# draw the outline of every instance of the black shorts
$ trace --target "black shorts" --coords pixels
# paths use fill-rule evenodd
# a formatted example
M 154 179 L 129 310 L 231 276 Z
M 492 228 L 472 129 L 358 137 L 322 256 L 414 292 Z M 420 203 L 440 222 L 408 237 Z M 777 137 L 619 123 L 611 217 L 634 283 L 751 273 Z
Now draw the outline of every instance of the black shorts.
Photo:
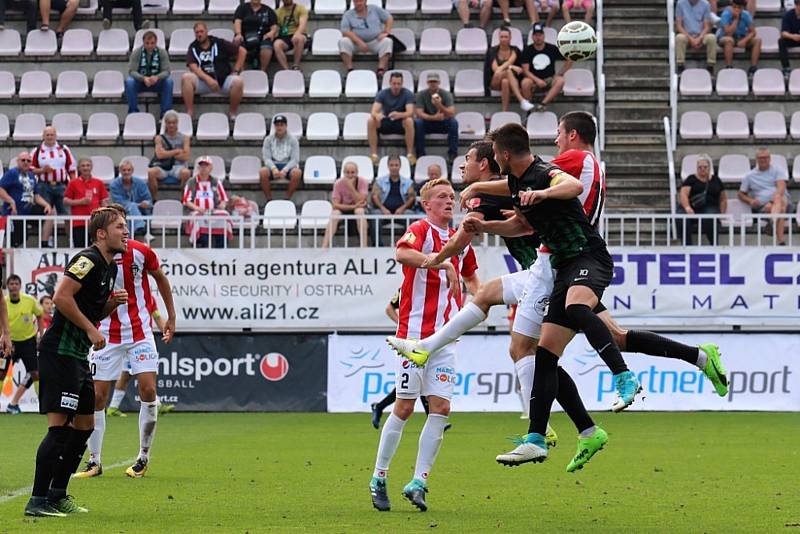
M 66 9 L 68 4 L 68 0 L 51 0 L 51 9 L 60 12 L 58 13 L 63 13 Z
M 292 41 L 293 35 L 287 35 L 283 36 L 279 36 L 274 39 L 275 42 L 280 41 L 284 42 L 287 47 L 287 51 L 294 49 L 294 44 Z M 306 41 L 306 46 L 308 42 L 308 37 L 309 36 L 305 35 Z
M 566 315 L 566 299 L 569 288 L 573 286 L 584 286 L 590 288 L 600 300 L 604 291 L 610 283 L 613 276 L 613 260 L 605 249 L 597 251 L 587 251 L 576 258 L 566 266 L 558 268 L 544 321 L 577 330 Z M 600 302 L 594 311 L 598 313 L 605 309 Z
M 95 402 L 94 383 L 88 361 L 58 354 L 45 349 L 40 352 L 39 363 L 40 382 L 39 395 L 40 413 L 64 413 L 72 416 L 76 414 L 83 415 L 93 414 Z
M 393 120 L 386 117 L 382 119 L 378 132 L 381 134 L 385 134 L 387 135 L 391 134 L 404 135 L 405 132 L 403 124 L 403 120 Z
M 33 372 L 38 370 L 37 345 L 37 338 L 36 336 L 24 341 L 12 341 L 13 347 L 12 361 L 16 362 L 21 360 L 24 364 L 25 368 L 28 373 Z

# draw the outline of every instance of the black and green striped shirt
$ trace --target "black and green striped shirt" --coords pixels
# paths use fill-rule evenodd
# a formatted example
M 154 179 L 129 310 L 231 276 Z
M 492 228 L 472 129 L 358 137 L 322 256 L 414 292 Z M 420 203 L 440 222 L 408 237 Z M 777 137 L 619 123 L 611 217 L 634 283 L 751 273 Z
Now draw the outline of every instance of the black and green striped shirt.
M 514 210 L 514 205 L 511 197 L 485 194 L 479 194 L 468 201 L 469 212 L 481 213 L 486 221 L 505 220 L 502 210 Z M 536 261 L 538 248 L 540 244 L 539 237 L 534 234 L 520 237 L 503 237 L 504 241 L 509 252 L 512 256 L 521 266 L 523 270 L 527 269 Z
M 535 156 L 532 163 L 521 177 L 508 174 L 508 183 L 514 204 L 522 213 L 537 233 L 542 243 L 551 250 L 550 262 L 555 269 L 563 266 L 584 252 L 606 248 L 602 238 L 589 222 L 578 198 L 566 200 L 549 199 L 532 206 L 519 206 L 519 192 L 541 190 L 550 187 L 550 182 L 564 172 L 558 167 Z

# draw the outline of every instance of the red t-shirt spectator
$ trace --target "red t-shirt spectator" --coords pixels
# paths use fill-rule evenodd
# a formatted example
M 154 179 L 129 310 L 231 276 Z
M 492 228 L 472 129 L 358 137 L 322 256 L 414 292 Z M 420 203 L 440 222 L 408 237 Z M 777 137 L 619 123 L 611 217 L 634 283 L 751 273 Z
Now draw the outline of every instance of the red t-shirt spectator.
M 93 210 L 102 206 L 103 201 L 109 198 L 109 194 L 103 182 L 97 178 L 93 177 L 87 180 L 81 177 L 77 177 L 69 181 L 64 196 L 72 200 L 80 200 L 90 196 L 90 204 L 71 205 L 71 214 L 74 216 L 80 216 L 88 218 Z M 73 226 L 85 226 L 86 220 L 74 220 Z

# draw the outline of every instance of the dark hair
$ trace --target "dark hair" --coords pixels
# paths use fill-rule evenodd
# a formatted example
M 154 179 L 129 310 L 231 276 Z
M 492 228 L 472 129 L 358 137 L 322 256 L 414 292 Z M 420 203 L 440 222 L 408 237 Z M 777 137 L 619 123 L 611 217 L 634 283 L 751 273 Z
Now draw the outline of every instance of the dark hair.
M 53 297 L 51 295 L 47 294 L 46 294 L 41 297 L 40 296 L 39 303 L 42 304 L 43 304 L 44 300 L 47 299 L 51 299 L 52 301 Z
M 12 275 L 9 275 L 6 281 L 6 287 L 12 281 L 18 281 L 21 285 L 22 281 L 20 275 L 14 274 L 10 274 Z
M 511 33 L 511 29 L 510 27 L 506 25 L 503 25 L 499 28 L 498 32 L 502 32 Z
M 596 126 L 592 115 L 583 111 L 573 111 L 565 114 L 560 118 L 560 122 L 563 123 L 565 131 L 568 132 L 575 130 L 582 141 L 587 144 L 593 145 L 596 137 Z
M 400 78 L 401 80 L 403 79 L 403 75 L 402 72 L 398 71 L 392 71 L 390 74 L 390 80 L 394 78 Z
M 500 170 L 499 166 L 494 158 L 494 153 L 492 143 L 487 141 L 475 141 L 468 147 L 468 151 L 475 149 L 476 155 L 476 159 L 479 161 L 485 159 L 489 161 L 489 168 L 492 173 L 499 174 Z
M 102 207 L 94 210 L 91 214 L 89 222 L 88 233 L 90 240 L 94 242 L 97 240 L 97 234 L 98 230 L 107 228 L 111 224 L 121 217 L 124 218 L 116 208 L 110 207 Z
M 733 0 L 733 5 L 736 5 L 740 7 L 746 7 L 747 3 L 747 1 L 745 0 Z
M 486 141 L 491 141 L 496 147 L 502 151 L 507 151 L 514 155 L 518 155 L 530 153 L 530 140 L 526 129 L 518 123 L 509 123 L 489 132 L 486 137 Z
M 387 164 L 392 161 L 395 160 L 399 163 L 402 163 L 402 161 L 399 155 L 392 153 L 394 154 L 390 154 L 387 158 Z
M 151 30 L 146 30 L 142 36 L 142 41 L 143 41 L 148 38 L 152 38 L 157 39 L 157 36 L 155 32 Z

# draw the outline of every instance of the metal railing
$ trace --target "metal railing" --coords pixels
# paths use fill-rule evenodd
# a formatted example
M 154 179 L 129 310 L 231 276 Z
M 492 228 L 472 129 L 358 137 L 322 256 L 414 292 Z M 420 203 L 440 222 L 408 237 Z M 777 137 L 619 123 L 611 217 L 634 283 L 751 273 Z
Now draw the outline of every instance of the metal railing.
M 675 52 L 676 48 L 675 41 L 675 27 L 674 0 L 666 0 L 667 8 L 668 39 L 669 41 L 669 71 L 670 93 L 669 97 L 671 114 L 671 123 L 673 127 L 671 134 L 671 144 L 673 148 L 677 146 L 677 126 L 678 104 L 678 76 L 676 70 L 676 65 Z
M 596 65 L 597 89 L 598 93 L 597 114 L 599 125 L 598 131 L 599 147 L 598 156 L 605 147 L 605 104 L 606 88 L 604 70 L 603 20 L 603 0 L 596 0 L 596 34 L 597 38 Z
M 671 135 L 672 125 L 667 117 L 663 117 L 663 121 L 665 134 L 665 139 L 668 167 L 668 174 L 670 197 L 670 214 L 676 214 L 677 208 L 677 187 L 675 179 L 675 147 L 671 141 Z M 676 232 L 676 227 L 673 222 L 672 228 L 673 232 Z
M 612 214 L 603 215 L 600 227 L 608 246 L 665 247 L 682 247 L 691 245 L 744 246 L 779 246 L 778 221 L 783 221 L 785 245 L 800 247 L 800 236 L 794 225 L 800 225 L 800 215 L 747 214 L 697 215 L 675 214 Z M 322 248 L 330 218 L 325 216 L 287 216 L 259 217 L 252 220 L 230 217 L 222 228 L 218 221 L 200 221 L 190 216 L 130 217 L 129 224 L 141 223 L 143 228 L 130 236 L 159 248 L 227 248 L 243 249 L 294 248 Z M 338 248 L 359 248 L 358 220 L 366 222 L 367 232 L 366 239 L 368 247 L 393 247 L 409 225 L 424 216 L 421 212 L 398 216 L 376 214 L 339 216 L 339 231 L 334 235 L 330 246 Z M 77 217 L 14 217 L 7 218 L 13 224 L 25 224 L 22 243 L 13 243 L 10 230 L 0 230 L 1 242 L 5 250 L 20 248 L 40 248 L 40 239 L 46 220 L 55 222 L 56 248 L 77 248 L 83 246 L 74 242 L 69 222 Z M 201 234 L 221 236 L 216 244 L 211 237 L 202 246 L 185 231 L 192 224 Z M 474 242 L 485 246 L 502 246 L 502 239 L 493 235 L 483 235 Z M 457 225 L 465 215 L 458 214 L 453 224 Z M 87 228 L 83 227 L 80 237 L 87 239 Z

